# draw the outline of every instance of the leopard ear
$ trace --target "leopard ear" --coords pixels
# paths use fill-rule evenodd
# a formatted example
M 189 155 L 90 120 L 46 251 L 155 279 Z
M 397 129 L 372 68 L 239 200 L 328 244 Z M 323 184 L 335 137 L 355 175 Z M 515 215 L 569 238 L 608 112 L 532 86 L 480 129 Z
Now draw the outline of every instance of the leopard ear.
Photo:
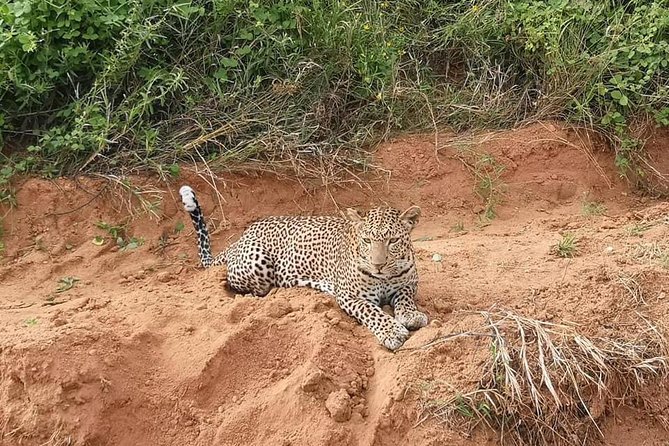
M 361 223 L 364 219 L 364 217 L 360 215 L 358 211 L 352 208 L 347 208 L 346 211 L 346 215 L 348 219 L 356 223 Z
M 417 206 L 412 206 L 404 211 L 399 217 L 403 224 L 405 224 L 410 230 L 414 228 L 418 223 L 421 212 L 420 208 Z

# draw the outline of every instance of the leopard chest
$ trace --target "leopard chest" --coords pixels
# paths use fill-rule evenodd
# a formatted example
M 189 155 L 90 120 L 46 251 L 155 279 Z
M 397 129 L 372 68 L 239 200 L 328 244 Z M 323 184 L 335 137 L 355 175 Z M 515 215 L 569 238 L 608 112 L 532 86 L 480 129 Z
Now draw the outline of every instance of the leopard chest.
M 408 286 L 416 288 L 417 280 L 417 275 L 414 266 L 407 271 L 394 277 L 372 277 L 360 271 L 356 268 L 348 268 L 345 274 L 339 274 L 335 282 L 335 293 L 342 293 L 349 296 L 362 298 L 378 305 L 384 305 L 389 303 L 395 293 Z

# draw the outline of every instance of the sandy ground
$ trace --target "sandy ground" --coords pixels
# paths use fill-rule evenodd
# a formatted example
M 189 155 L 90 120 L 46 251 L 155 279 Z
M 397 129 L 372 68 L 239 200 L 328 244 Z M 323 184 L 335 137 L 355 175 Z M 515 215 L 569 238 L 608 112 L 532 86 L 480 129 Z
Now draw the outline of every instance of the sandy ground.
M 131 179 L 144 192 L 135 194 L 107 180 L 88 178 L 55 180 L 24 179 L 16 184 L 18 208 L 2 208 L 5 250 L 0 266 L 0 445 L 393 445 L 499 445 L 497 434 L 480 426 L 470 434 L 423 415 L 420 383 L 445 382 L 456 392 L 476 388 L 487 350 L 476 340 L 458 339 L 428 348 L 419 348 L 440 336 L 472 327 L 474 311 L 505 307 L 526 316 L 553 322 L 574 321 L 586 335 L 604 335 L 643 315 L 661 329 L 669 326 L 669 204 L 632 191 L 613 168 L 613 155 L 573 133 L 548 123 L 459 141 L 435 150 L 434 135 L 404 137 L 380 147 L 376 161 L 383 173 L 330 187 L 268 175 L 219 174 L 217 180 L 184 165 L 180 179 L 168 183 L 146 178 Z M 235 295 L 222 288 L 223 271 L 198 268 L 194 232 L 178 201 L 178 187 L 186 182 L 195 188 L 213 231 L 214 249 L 223 247 L 253 220 L 268 215 L 335 213 L 338 207 L 367 207 L 384 203 L 403 208 L 416 203 L 424 212 L 414 236 L 420 276 L 418 304 L 429 316 L 431 324 L 417 332 L 394 354 L 381 347 L 370 333 L 340 311 L 331 298 L 310 289 L 279 290 L 265 298 Z M 669 411 L 666 383 L 652 386 L 652 406 L 626 401 L 601 411 L 598 421 L 604 436 L 589 438 L 596 443 L 625 446 L 669 444 L 669 432 L 664 429 Z M 659 134 L 649 142 L 658 172 L 669 172 L 669 134 Z M 576 257 L 560 258 L 551 251 L 566 231 L 578 237 Z M 121 248 L 98 222 L 127 226 Z M 634 300 L 618 278 L 635 277 L 644 295 Z M 497 214 L 491 220 L 484 217 L 487 210 Z

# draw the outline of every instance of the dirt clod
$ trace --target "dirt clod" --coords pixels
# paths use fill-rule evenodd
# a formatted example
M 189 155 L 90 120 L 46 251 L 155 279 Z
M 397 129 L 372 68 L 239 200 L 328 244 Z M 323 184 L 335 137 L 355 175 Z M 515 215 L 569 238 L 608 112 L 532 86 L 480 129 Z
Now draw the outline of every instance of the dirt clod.
M 338 422 L 343 422 L 348 421 L 351 417 L 352 410 L 351 403 L 351 398 L 345 389 L 340 389 L 331 393 L 330 394 L 325 403 L 327 409 L 333 419 Z

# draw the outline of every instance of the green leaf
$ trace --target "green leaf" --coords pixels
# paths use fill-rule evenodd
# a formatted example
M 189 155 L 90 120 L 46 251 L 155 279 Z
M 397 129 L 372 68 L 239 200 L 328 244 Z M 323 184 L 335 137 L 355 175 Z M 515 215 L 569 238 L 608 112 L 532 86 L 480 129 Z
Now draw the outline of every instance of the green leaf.
M 74 286 L 80 279 L 76 277 L 68 276 L 67 276 L 60 279 L 59 278 L 58 284 L 58 288 L 56 289 L 56 293 L 61 293 L 66 291 L 74 287 Z
M 246 55 L 252 52 L 252 51 L 250 46 L 244 46 L 239 48 L 235 51 L 235 53 L 240 56 L 242 56 Z
M 138 247 L 139 246 L 137 242 L 135 241 L 131 241 L 124 247 L 127 249 L 134 249 Z
M 254 37 L 253 33 L 247 30 L 241 30 L 239 34 L 239 38 L 245 40 L 249 40 L 249 41 L 254 39 Z
M 627 106 L 629 102 L 628 97 L 625 95 L 621 95 L 623 96 L 619 98 L 619 104 L 623 106 Z
M 238 64 L 237 60 L 225 57 L 223 58 L 221 64 L 222 62 L 223 67 L 232 68 L 234 68 L 238 66 Z
M 611 91 L 611 97 L 616 100 L 618 100 L 622 97 L 622 93 L 618 90 L 615 90 Z
M 180 166 L 177 164 L 172 164 L 169 168 L 169 170 L 170 174 L 174 177 L 178 177 L 180 174 Z

